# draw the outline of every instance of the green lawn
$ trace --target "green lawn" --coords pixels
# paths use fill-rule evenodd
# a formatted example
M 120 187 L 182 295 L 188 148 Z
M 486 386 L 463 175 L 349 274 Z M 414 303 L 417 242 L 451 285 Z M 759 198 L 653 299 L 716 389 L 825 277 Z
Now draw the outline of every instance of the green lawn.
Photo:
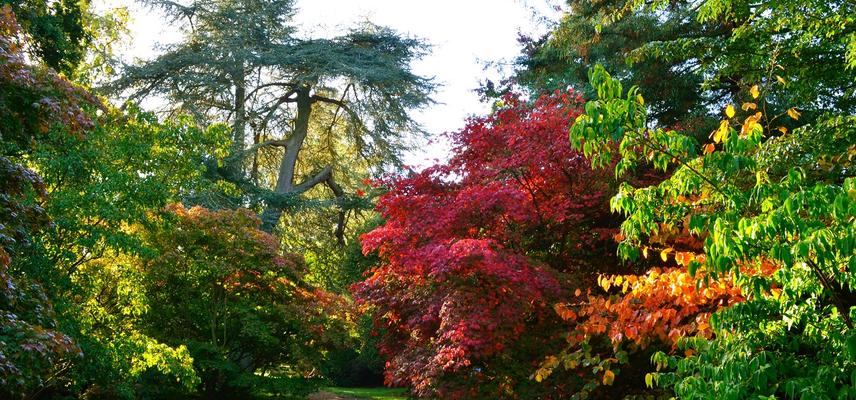
M 406 389 L 400 388 L 353 388 L 327 387 L 322 390 L 332 393 L 345 396 L 350 396 L 362 399 L 383 400 L 408 400 Z

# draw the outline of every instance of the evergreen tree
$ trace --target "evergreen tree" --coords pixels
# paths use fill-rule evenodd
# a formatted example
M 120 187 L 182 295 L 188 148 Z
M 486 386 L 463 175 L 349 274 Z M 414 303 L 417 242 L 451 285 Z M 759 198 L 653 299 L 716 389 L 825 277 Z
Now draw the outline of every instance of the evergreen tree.
M 788 129 L 812 122 L 826 111 L 849 113 L 856 111 L 852 70 L 855 36 L 852 27 L 853 3 L 845 1 L 804 1 L 790 0 L 760 3 L 745 1 L 682 1 L 649 3 L 639 0 L 606 0 L 590 1 L 568 0 L 568 13 L 551 33 L 540 39 L 524 39 L 525 49 L 518 61 L 520 69 L 513 81 L 537 92 L 569 85 L 584 92 L 587 98 L 594 98 L 595 91 L 588 82 L 587 70 L 599 63 L 625 83 L 639 87 L 644 94 L 650 117 L 659 124 L 679 128 L 700 138 L 708 135 L 718 121 L 718 115 L 726 104 L 743 100 L 749 88 L 755 84 L 771 88 L 771 92 L 765 93 L 766 109 L 772 115 L 781 114 L 794 104 L 800 104 L 803 117 Z
M 297 197 L 322 183 L 331 190 L 340 208 L 346 203 L 344 191 L 333 176 L 342 165 L 314 163 L 300 154 L 307 140 L 332 137 L 344 137 L 359 157 L 369 161 L 375 167 L 399 163 L 404 132 L 421 130 L 407 112 L 430 103 L 431 80 L 410 72 L 410 63 L 424 52 L 427 46 L 419 40 L 403 37 L 387 28 L 367 24 L 342 36 L 329 39 L 306 39 L 297 37 L 289 22 L 295 12 L 292 0 L 240 0 L 226 1 L 202 0 L 181 4 L 171 1 L 151 0 L 149 4 L 159 7 L 176 22 L 182 22 L 183 39 L 157 58 L 127 69 L 123 76 L 111 86 L 116 90 L 130 90 L 130 99 L 135 100 L 152 95 L 166 96 L 170 113 L 190 113 L 202 124 L 225 121 L 232 126 L 232 150 L 218 169 L 219 177 L 237 185 L 242 192 L 264 202 L 262 217 L 266 231 L 275 229 L 284 210 L 297 204 Z M 284 148 L 273 178 L 267 178 L 259 173 L 259 150 L 271 147 Z M 319 109 L 334 107 L 324 124 L 311 124 Z M 343 217 L 336 233 L 341 238 Z M 299 170 L 309 172 L 300 177 Z

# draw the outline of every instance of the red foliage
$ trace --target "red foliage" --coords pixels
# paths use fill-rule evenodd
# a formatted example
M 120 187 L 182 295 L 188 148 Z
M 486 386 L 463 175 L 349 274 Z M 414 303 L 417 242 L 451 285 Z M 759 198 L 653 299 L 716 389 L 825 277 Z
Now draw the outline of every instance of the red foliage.
M 54 126 L 81 136 L 87 130 L 93 127 L 93 122 L 84 109 L 85 105 L 103 107 L 97 97 L 59 75 L 51 69 L 30 63 L 22 51 L 21 44 L 26 42 L 16 18 L 9 5 L 0 7 L 0 91 L 0 115 L 4 119 L 3 140 L 25 145 L 33 137 L 46 132 Z
M 609 270 L 615 263 L 612 237 L 618 222 L 607 210 L 612 180 L 604 171 L 593 171 L 584 156 L 570 149 L 567 129 L 580 112 L 581 98 L 574 93 L 557 93 L 529 103 L 509 95 L 497 111 L 488 117 L 471 119 L 463 130 L 453 134 L 453 156 L 447 164 L 434 166 L 419 173 L 386 182 L 390 191 L 381 198 L 378 207 L 387 223 L 362 237 L 364 253 L 377 252 L 382 261 L 365 281 L 354 287 L 358 302 L 375 308 L 383 338 L 381 353 L 387 357 L 386 377 L 389 384 L 411 386 L 418 396 L 467 399 L 476 396 L 521 395 L 527 390 L 549 389 L 528 380 L 546 349 L 555 348 L 564 340 L 560 320 L 552 309 L 575 272 Z
M 28 39 L 21 34 L 19 25 L 9 5 L 0 7 L 0 397 L 20 397 L 41 389 L 45 383 L 63 371 L 66 361 L 82 356 L 81 350 L 69 336 L 59 331 L 53 307 L 36 275 L 19 269 L 18 257 L 32 248 L 31 237 L 51 222 L 39 203 L 46 195 L 44 183 L 37 174 L 12 157 L 25 154 L 42 135 L 52 128 L 81 135 L 93 125 L 84 111 L 84 104 L 97 104 L 97 99 L 88 92 L 64 79 L 50 69 L 34 65 L 22 52 L 21 45 L 26 45 Z

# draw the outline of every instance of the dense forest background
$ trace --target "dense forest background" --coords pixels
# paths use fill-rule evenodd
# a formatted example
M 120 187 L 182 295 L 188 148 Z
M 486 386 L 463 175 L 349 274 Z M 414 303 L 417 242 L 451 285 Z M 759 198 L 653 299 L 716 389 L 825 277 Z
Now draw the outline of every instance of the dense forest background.
M 95 13 L 86 0 L 0 0 L 0 397 L 18 399 L 304 398 L 326 386 L 403 386 L 413 398 L 470 399 L 651 399 L 856 399 L 856 4 L 848 0 L 566 1 L 563 18 L 543 37 L 521 32 L 514 72 L 502 81 L 481 81 L 479 92 L 493 111 L 461 122 L 462 128 L 446 135 L 451 147 L 447 160 L 417 171 L 404 166 L 401 158 L 423 132 L 412 113 L 433 104 L 434 80 L 412 72 L 411 64 L 431 50 L 425 41 L 367 22 L 329 39 L 296 35 L 292 0 L 145 0 L 180 30 L 181 39 L 152 58 L 126 66 L 114 51 L 126 33 L 127 16 L 120 12 Z M 140 106 L 149 98 L 164 106 L 156 112 Z

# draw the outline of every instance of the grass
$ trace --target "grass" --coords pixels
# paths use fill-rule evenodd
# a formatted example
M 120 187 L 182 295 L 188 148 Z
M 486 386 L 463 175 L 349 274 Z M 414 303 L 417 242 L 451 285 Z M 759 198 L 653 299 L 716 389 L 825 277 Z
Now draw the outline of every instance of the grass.
M 334 394 L 353 397 L 361 399 L 380 400 L 408 400 L 406 389 L 400 388 L 353 388 L 327 387 L 323 389 L 323 390 Z

